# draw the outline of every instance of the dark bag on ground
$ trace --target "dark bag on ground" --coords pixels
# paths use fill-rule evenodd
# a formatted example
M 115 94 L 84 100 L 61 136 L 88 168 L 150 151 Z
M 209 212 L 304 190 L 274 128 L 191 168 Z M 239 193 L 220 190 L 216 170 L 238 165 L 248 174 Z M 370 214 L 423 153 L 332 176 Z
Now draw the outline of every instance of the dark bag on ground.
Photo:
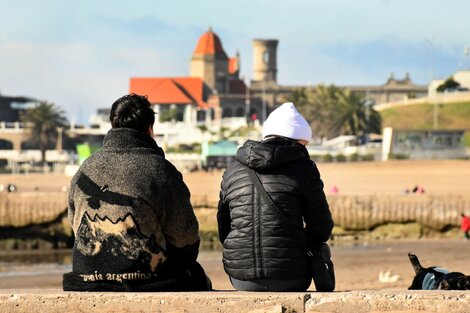
M 335 279 L 334 266 L 331 260 L 331 252 L 329 247 L 327 243 L 322 243 L 322 244 L 311 249 L 307 253 L 309 257 L 311 265 L 313 280 L 317 291 L 322 292 L 330 292 L 334 291 L 335 287 Z

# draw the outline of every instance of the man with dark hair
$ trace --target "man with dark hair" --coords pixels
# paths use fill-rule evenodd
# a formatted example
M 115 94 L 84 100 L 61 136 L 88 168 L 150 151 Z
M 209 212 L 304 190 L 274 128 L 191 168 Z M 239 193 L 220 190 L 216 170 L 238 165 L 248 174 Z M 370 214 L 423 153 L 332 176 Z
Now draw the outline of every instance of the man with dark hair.
M 72 179 L 68 204 L 69 220 L 75 236 L 73 251 L 73 271 L 63 275 L 63 289 L 70 291 L 166 291 L 211 290 L 210 281 L 196 260 L 200 241 L 198 224 L 190 202 L 190 193 L 182 178 L 181 173 L 169 162 L 165 159 L 163 151 L 152 138 L 155 116 L 147 97 L 131 94 L 118 99 L 112 106 L 110 116 L 112 128 L 105 137 L 102 149 L 87 159 Z
M 152 135 L 147 132 L 152 131 L 155 120 L 154 112 L 147 98 L 144 96 L 134 94 L 130 94 L 122 97 L 113 103 L 110 113 L 110 120 L 113 128 L 130 128 Z

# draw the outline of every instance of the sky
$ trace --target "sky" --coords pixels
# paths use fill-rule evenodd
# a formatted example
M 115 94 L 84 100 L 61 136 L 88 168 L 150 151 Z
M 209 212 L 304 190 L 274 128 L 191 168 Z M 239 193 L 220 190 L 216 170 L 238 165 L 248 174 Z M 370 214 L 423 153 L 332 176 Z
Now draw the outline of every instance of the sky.
M 190 58 L 199 38 L 210 26 L 220 38 L 227 55 L 232 56 L 239 50 L 241 57 L 241 75 L 249 82 L 252 74 L 252 39 L 278 39 L 278 82 L 283 85 L 335 84 L 340 85 L 383 85 L 392 72 L 397 79 L 404 78 L 408 71 L 415 83 L 426 85 L 432 78 L 447 78 L 458 69 L 470 69 L 470 57 L 464 54 L 465 47 L 470 45 L 469 0 L 252 0 L 174 0 L 170 1 L 150 0 L 87 0 L 75 1 L 53 0 L 0 0 L 0 94 L 10 96 L 27 96 L 54 103 L 65 112 L 70 122 L 88 124 L 90 115 L 100 108 L 108 108 L 118 98 L 128 92 L 129 77 L 188 76 Z

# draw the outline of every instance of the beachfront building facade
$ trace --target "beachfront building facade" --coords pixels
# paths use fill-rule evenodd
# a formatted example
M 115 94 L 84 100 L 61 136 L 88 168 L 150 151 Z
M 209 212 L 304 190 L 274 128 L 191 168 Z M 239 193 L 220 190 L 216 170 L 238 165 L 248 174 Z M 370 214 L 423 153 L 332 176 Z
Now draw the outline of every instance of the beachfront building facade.
M 275 39 L 253 39 L 253 67 L 250 85 L 246 85 L 241 76 L 240 51 L 231 57 L 227 55 L 220 38 L 210 27 L 209 30 L 200 36 L 190 58 L 189 77 L 130 77 L 129 92 L 147 95 L 158 115 L 158 124 L 155 129 L 156 133 L 164 142 L 173 144 L 199 142 L 213 137 L 208 134 L 220 133 L 221 129 L 234 130 L 252 123 L 259 125 L 266 119 L 270 112 L 281 104 L 298 88 L 314 88 L 314 86 L 289 86 L 278 84 L 278 65 L 277 60 L 279 41 Z M 404 79 L 395 79 L 393 73 L 384 85 L 376 86 L 340 86 L 350 89 L 376 104 L 386 102 L 426 96 L 427 87 L 418 85 L 412 82 L 408 73 Z
M 228 57 L 218 35 L 210 28 L 199 39 L 191 57 L 190 66 L 190 76 L 184 77 L 134 77 L 130 78 L 129 92 L 145 95 L 154 106 L 154 110 L 157 114 L 157 120 L 154 128 L 157 140 L 161 140 L 163 146 L 170 144 L 187 144 L 212 140 L 218 137 L 223 129 L 235 130 L 248 125 L 250 116 L 258 116 L 262 100 L 257 97 L 251 96 L 245 83 L 240 77 L 240 55 L 237 51 L 234 57 Z
M 383 132 L 382 145 L 382 160 L 395 159 L 452 159 L 467 158 L 467 153 L 464 144 L 464 130 L 423 130 L 401 129 L 394 129 L 390 127 L 386 127 Z
M 372 100 L 376 104 L 380 104 L 392 102 L 406 101 L 412 99 L 421 98 L 427 96 L 428 88 L 427 90 L 427 85 L 418 85 L 411 80 L 409 73 L 406 73 L 404 78 L 400 79 L 395 78 L 393 73 L 391 73 L 385 84 L 376 86 L 372 85 L 356 86 L 342 86 L 349 89 L 353 92 L 359 93 L 368 100 Z

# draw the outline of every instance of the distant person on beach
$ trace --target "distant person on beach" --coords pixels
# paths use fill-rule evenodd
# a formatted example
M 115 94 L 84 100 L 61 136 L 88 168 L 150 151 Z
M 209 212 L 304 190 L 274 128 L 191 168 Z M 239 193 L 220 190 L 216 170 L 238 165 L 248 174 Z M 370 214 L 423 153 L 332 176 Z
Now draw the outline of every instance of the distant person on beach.
M 131 94 L 120 98 L 112 105 L 110 116 L 112 128 L 104 138 L 102 149 L 85 160 L 72 180 L 69 193 L 68 210 L 68 217 L 75 236 L 73 251 L 73 271 L 63 275 L 63 289 L 69 291 L 168 291 L 211 290 L 210 281 L 197 261 L 200 240 L 198 224 L 190 202 L 190 193 L 182 178 L 181 173 L 165 158 L 163 150 L 159 147 L 153 138 L 154 112 L 147 97 Z
M 424 194 L 425 192 L 424 188 L 422 186 L 416 185 L 412 190 L 413 193 L 416 194 Z
M 469 235 L 470 229 L 470 217 L 466 216 L 463 212 L 461 215 L 461 222 L 460 224 L 462 232 L 463 230 L 464 235 L 467 240 L 470 240 L 470 233 Z
M 305 145 L 311 140 L 311 129 L 308 123 L 296 109 L 293 103 L 285 103 L 270 114 L 263 126 L 263 141 L 248 140 L 238 149 L 235 162 L 228 167 L 223 176 L 217 214 L 219 237 L 223 245 L 223 262 L 225 271 L 229 276 L 234 289 L 248 291 L 306 291 L 312 282 L 312 272 L 306 251 L 311 247 L 317 247 L 328 240 L 332 232 L 333 222 L 323 187 L 323 183 L 315 163 L 311 161 Z M 259 187 L 266 191 L 263 194 Z
M 7 187 L 7 192 L 16 192 L 18 188 L 17 187 L 16 185 L 12 184 L 8 184 Z
M 331 194 L 335 195 L 339 193 L 339 189 L 338 186 L 334 185 L 333 185 L 330 190 Z

